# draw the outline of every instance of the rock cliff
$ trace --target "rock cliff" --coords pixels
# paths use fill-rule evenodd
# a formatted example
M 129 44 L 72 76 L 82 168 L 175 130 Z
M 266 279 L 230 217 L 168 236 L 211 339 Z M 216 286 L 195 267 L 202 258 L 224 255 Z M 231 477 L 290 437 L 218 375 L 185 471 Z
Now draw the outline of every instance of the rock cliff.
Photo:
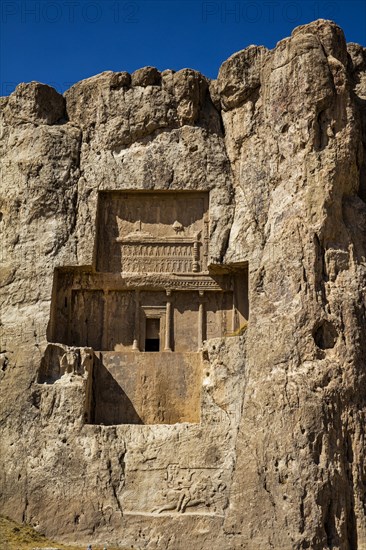
M 62 96 L 48 86 L 34 82 L 20 85 L 10 97 L 1 98 L 0 263 L 0 510 L 5 515 L 31 524 L 48 536 L 71 542 L 118 544 L 148 549 L 216 549 L 279 550 L 366 549 L 366 301 L 366 49 L 356 44 L 346 44 L 342 30 L 332 22 L 322 20 L 297 28 L 272 51 L 253 45 L 225 60 L 215 82 L 190 69 L 160 72 L 149 66 L 131 74 L 106 72 L 74 85 Z M 56 271 L 67 266 L 77 269 L 94 265 L 99 193 L 128 191 L 209 192 L 210 238 L 208 261 L 212 274 L 247 267 L 249 275 L 249 318 L 248 329 L 206 341 L 201 352 L 200 422 L 170 424 L 121 424 L 108 426 L 91 422 L 86 406 L 95 356 L 93 349 L 50 342 L 51 311 Z

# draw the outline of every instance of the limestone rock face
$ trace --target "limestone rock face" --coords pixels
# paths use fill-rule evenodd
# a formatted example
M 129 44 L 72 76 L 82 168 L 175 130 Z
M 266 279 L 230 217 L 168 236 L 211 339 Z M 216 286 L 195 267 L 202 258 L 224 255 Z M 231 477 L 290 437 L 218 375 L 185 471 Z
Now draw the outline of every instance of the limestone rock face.
M 0 511 L 13 519 L 28 522 L 52 538 L 78 543 L 118 544 L 149 549 L 236 549 L 366 549 L 366 339 L 366 50 L 357 44 L 346 45 L 341 29 L 332 22 L 321 20 L 298 28 L 271 51 L 255 45 L 233 55 L 221 67 L 217 81 L 211 82 L 194 70 L 160 72 L 149 66 L 132 74 L 107 72 L 74 85 L 63 97 L 50 87 L 36 83 L 21 84 L 10 97 L 1 99 L 0 261 Z M 209 195 L 209 241 L 206 261 L 212 281 L 248 270 L 249 326 L 237 329 L 233 310 L 233 330 L 206 340 L 194 357 L 194 375 L 181 376 L 174 390 L 174 402 L 187 398 L 182 423 L 105 423 L 95 421 L 95 386 L 101 381 L 108 396 L 119 361 L 99 376 L 103 352 L 90 346 L 52 340 L 55 322 L 52 313 L 60 278 L 65 269 L 74 269 L 74 290 L 80 290 L 80 280 L 94 277 L 100 195 L 136 192 L 200 192 Z M 205 289 L 191 309 L 207 319 L 206 333 L 213 331 Z M 155 384 L 164 397 L 179 364 L 173 349 L 170 374 Z M 149 402 L 138 394 L 149 418 L 159 418 L 159 400 Z M 105 274 L 106 292 L 114 292 L 117 275 Z M 138 388 L 147 388 L 146 372 L 139 362 Z M 179 237 L 183 229 L 178 221 L 173 227 Z M 150 273 L 150 284 L 156 284 L 157 276 Z M 68 318 L 71 333 L 76 319 Z
M 28 84 L 20 84 L 15 91 L 9 98 L 7 108 L 4 113 L 6 121 L 15 126 L 27 122 L 31 122 L 35 124 L 44 124 L 51 125 L 65 118 L 66 114 L 64 98 L 51 87 L 37 82 L 32 82 Z

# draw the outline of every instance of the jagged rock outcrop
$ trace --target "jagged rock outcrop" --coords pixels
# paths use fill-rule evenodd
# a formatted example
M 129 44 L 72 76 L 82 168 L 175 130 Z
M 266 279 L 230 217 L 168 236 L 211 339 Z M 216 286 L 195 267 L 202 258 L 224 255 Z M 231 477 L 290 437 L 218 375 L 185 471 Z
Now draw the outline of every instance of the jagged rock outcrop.
M 176 73 L 147 67 L 132 74 L 107 72 L 76 84 L 62 97 L 50 87 L 37 83 L 23 84 L 8 98 L 2 98 L 0 209 L 1 246 L 0 287 L 0 509 L 5 515 L 31 523 L 51 537 L 78 542 L 103 541 L 149 549 L 217 548 L 347 550 L 366 549 L 366 450 L 365 443 L 366 379 L 366 48 L 346 43 L 341 29 L 332 22 L 321 20 L 298 28 L 272 51 L 253 46 L 235 54 L 221 66 L 217 80 L 211 82 L 196 71 L 185 69 Z M 206 341 L 202 354 L 200 422 L 168 425 L 99 425 L 91 423 L 86 408 L 95 351 L 48 342 L 55 268 L 93 266 L 98 192 L 152 189 L 162 191 L 202 191 L 210 194 L 210 239 L 209 262 L 212 272 L 248 265 L 250 314 L 247 331 Z

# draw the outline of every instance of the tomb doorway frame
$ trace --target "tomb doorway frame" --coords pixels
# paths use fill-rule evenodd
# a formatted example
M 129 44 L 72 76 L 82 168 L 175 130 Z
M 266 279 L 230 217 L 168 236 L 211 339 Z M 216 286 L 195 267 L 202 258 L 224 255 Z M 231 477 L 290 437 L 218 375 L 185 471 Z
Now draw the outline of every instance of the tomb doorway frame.
M 147 319 L 159 319 L 160 324 L 159 337 L 160 344 L 159 345 L 159 351 L 165 350 L 166 316 L 166 306 L 143 306 L 142 304 L 141 308 L 142 314 L 140 318 L 139 345 L 139 349 L 144 352 L 146 351 L 145 347 L 146 341 L 146 327 Z

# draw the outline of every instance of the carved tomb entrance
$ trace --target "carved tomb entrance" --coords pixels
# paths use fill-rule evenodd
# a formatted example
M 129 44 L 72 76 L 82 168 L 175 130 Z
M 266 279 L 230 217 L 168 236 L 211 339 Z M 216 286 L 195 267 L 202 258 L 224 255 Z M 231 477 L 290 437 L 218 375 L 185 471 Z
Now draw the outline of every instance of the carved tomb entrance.
M 202 192 L 132 192 L 103 192 L 99 193 L 94 265 L 89 267 L 65 267 L 56 269 L 51 312 L 50 341 L 78 347 L 87 346 L 97 351 L 98 361 L 94 368 L 90 418 L 96 423 L 112 424 L 125 423 L 151 423 L 200 422 L 201 352 L 203 341 L 209 338 L 221 337 L 239 330 L 248 315 L 247 269 L 242 269 L 211 272 L 208 267 L 210 224 L 209 217 L 209 194 Z

